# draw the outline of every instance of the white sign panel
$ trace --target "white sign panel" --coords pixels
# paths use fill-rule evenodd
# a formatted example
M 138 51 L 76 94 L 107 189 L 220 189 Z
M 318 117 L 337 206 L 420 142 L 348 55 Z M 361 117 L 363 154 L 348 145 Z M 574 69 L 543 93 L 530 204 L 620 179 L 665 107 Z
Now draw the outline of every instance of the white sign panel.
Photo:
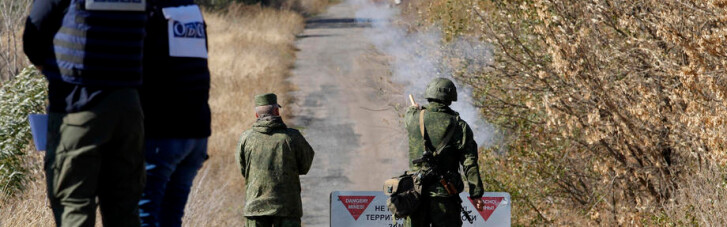
M 398 227 L 403 226 L 403 219 L 398 219 L 394 224 L 391 213 L 386 206 L 387 195 L 380 191 L 336 191 L 331 193 L 330 202 L 330 222 L 332 227 L 366 227 L 370 226 L 393 227 Z M 464 214 L 460 214 L 465 227 L 476 226 L 480 227 L 491 226 L 510 226 L 511 222 L 511 202 L 509 193 L 499 192 L 486 192 L 482 198 L 485 203 L 484 209 L 478 212 L 474 207 L 473 203 L 468 197 L 469 193 L 461 193 L 462 204 L 465 210 L 473 220 L 472 224 L 468 222 Z
M 171 57 L 183 57 L 208 58 L 208 54 L 206 44 L 206 35 L 203 17 L 199 8 L 197 5 L 188 5 L 190 6 L 171 7 L 163 8 L 162 11 L 168 21 L 169 53 Z

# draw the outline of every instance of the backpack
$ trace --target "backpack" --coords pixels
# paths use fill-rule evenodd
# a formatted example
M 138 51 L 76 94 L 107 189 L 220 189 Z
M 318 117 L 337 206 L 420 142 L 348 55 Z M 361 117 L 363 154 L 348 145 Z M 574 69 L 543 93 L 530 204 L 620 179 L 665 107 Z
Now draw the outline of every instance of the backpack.
M 413 173 L 407 171 L 403 175 L 389 179 L 384 184 L 384 193 L 389 197 L 387 200 L 387 206 L 392 213 L 397 218 L 403 218 L 411 215 L 417 210 L 420 204 L 421 194 L 422 190 L 421 175 L 419 172 Z M 435 151 L 435 154 L 439 154 L 443 149 L 452 137 L 454 130 L 449 130 L 443 141 L 442 140 Z M 424 115 L 425 109 L 420 111 L 419 122 L 420 130 L 424 139 L 426 138 L 426 134 L 423 117 Z M 428 149 L 425 144 L 425 149 Z
M 422 185 L 416 175 L 406 171 L 403 175 L 389 179 L 384 184 L 384 193 L 389 197 L 386 202 L 389 209 L 396 218 L 401 218 L 409 216 L 417 210 L 420 203 Z

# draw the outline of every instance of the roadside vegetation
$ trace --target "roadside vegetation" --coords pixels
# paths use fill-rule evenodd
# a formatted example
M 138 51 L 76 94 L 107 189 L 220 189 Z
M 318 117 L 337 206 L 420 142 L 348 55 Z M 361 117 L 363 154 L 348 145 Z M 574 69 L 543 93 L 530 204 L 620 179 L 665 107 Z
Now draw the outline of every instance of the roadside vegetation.
M 265 6 L 268 8 L 276 9 L 286 11 L 293 11 L 306 16 L 314 15 L 323 12 L 330 3 L 336 0 L 196 0 L 196 2 L 209 10 L 227 10 L 232 5 L 238 5 L 242 4 L 249 5 L 260 5 Z
M 19 74 L 29 63 L 22 51 L 22 44 L 21 40 L 22 30 L 29 8 L 29 6 L 32 0 L 4 0 L 0 2 L 0 86 L 4 82 Z
M 445 42 L 460 37 L 474 37 L 491 46 L 495 57 L 490 65 L 482 65 L 480 72 L 472 73 L 464 70 L 454 77 L 472 86 L 483 116 L 502 131 L 505 137 L 498 146 L 482 151 L 481 163 L 488 190 L 510 192 L 513 197 L 513 225 L 644 225 L 675 226 L 692 225 L 724 226 L 725 199 L 726 129 L 727 113 L 725 69 L 727 65 L 727 1 L 679 1 L 673 0 L 603 1 L 553 0 L 513 1 L 435 0 L 405 2 L 407 16 L 417 21 L 412 28 L 440 25 Z M 454 56 L 453 63 L 462 64 Z
M 286 94 L 292 87 L 285 81 L 295 60 L 295 35 L 301 32 L 304 26 L 303 15 L 311 15 L 323 11 L 328 0 L 296 0 L 302 8 L 287 7 L 265 8 L 255 5 L 250 6 L 230 1 L 202 1 L 208 26 L 211 79 L 210 103 L 213 116 L 212 128 L 213 134 L 209 140 L 209 156 L 194 183 L 183 221 L 186 226 L 244 226 L 244 219 L 241 213 L 244 202 L 244 181 L 234 161 L 234 148 L 241 132 L 249 127 L 255 120 L 253 98 L 256 93 L 275 92 L 283 105 L 290 101 Z M 51 211 L 46 201 L 45 177 L 42 169 L 44 153 L 34 151 L 31 144 L 27 118 L 28 113 L 44 112 L 45 100 L 45 83 L 41 75 L 35 70 L 21 71 L 29 64 L 22 53 L 21 33 L 27 10 L 22 13 L 4 8 L 11 4 L 12 9 L 27 9 L 31 0 L 13 0 L 0 2 L 0 11 L 3 24 L 11 23 L 7 13 L 11 12 L 17 15 L 10 26 L 4 26 L 0 32 L 2 39 L 0 47 L 0 67 L 2 90 L 2 127 L 0 133 L 3 150 L 0 159 L 0 226 L 49 226 L 53 223 Z M 7 163 L 13 163 L 16 175 L 6 174 Z M 5 59 L 12 59 L 16 54 L 19 60 L 5 65 Z M 13 99 L 5 99 L 5 94 L 16 94 Z M 6 179 L 14 179 L 12 184 L 5 184 Z M 10 146 L 13 153 L 6 152 L 5 148 Z M 288 118 L 288 111 L 284 111 L 284 117 Z M 6 134 L 14 137 L 6 139 Z M 5 126 L 14 123 L 13 127 Z
M 9 197 L 14 195 L 23 191 L 25 184 L 32 179 L 28 174 L 28 170 L 34 167 L 26 165 L 23 159 L 26 152 L 30 152 L 31 148 L 31 138 L 30 127 L 28 119 L 28 114 L 33 113 L 41 113 L 45 112 L 45 102 L 47 95 L 46 82 L 42 75 L 33 67 L 28 67 L 21 72 L 15 79 L 10 81 L 0 88 L 0 109 L 0 126 L 3 130 L 0 133 L 0 194 L 0 198 Z

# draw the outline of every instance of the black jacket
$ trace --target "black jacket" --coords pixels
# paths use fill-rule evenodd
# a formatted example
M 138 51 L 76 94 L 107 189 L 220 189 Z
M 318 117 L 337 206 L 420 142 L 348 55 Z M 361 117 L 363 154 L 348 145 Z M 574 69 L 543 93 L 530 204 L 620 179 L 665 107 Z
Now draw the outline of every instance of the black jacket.
M 150 14 L 145 42 L 143 84 L 140 91 L 145 118 L 145 133 L 147 138 L 199 138 L 208 137 L 211 133 L 211 115 L 208 103 L 210 83 L 210 74 L 206 58 L 169 57 L 168 28 L 168 23 L 162 12 L 162 8 L 167 7 L 181 6 L 194 4 L 193 0 L 150 0 Z
M 25 29 L 23 35 L 23 48 L 26 55 L 33 65 L 44 66 L 44 74 L 57 74 L 58 70 L 52 64 L 48 66 L 48 62 L 55 61 L 55 57 L 53 39 L 61 27 L 63 18 L 67 11 L 71 1 L 69 0 L 37 0 L 33 2 L 30 13 L 26 21 Z M 68 83 L 58 78 L 52 78 L 48 77 L 49 89 L 48 93 L 49 101 L 48 112 L 66 113 L 75 112 L 86 110 L 91 107 L 109 93 L 112 89 L 107 87 L 82 85 Z

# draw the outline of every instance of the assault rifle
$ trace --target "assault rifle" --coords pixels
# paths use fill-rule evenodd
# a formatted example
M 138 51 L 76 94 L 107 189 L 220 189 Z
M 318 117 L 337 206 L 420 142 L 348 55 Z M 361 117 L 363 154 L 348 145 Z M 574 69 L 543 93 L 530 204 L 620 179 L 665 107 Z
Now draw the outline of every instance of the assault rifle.
M 416 165 L 420 165 L 425 163 L 429 166 L 429 170 L 420 176 L 423 182 L 430 182 L 430 180 L 438 178 L 439 183 L 443 186 L 449 195 L 458 196 L 457 191 L 454 185 L 450 182 L 448 182 L 445 176 L 439 169 L 438 161 L 434 157 L 433 153 L 429 151 L 426 147 L 423 155 L 418 159 L 413 160 L 412 163 Z M 472 224 L 473 222 L 473 217 L 465 210 L 464 206 L 461 206 L 461 211 L 464 215 L 469 223 Z
M 421 158 L 413 160 L 412 163 L 416 165 L 420 165 L 426 163 L 429 167 L 429 171 L 422 175 L 422 180 L 426 181 L 430 180 L 434 177 L 438 178 L 439 183 L 443 186 L 449 195 L 456 195 L 457 191 L 455 187 L 452 183 L 447 181 L 445 176 L 440 172 L 437 163 L 432 153 L 433 152 L 425 151 Z

